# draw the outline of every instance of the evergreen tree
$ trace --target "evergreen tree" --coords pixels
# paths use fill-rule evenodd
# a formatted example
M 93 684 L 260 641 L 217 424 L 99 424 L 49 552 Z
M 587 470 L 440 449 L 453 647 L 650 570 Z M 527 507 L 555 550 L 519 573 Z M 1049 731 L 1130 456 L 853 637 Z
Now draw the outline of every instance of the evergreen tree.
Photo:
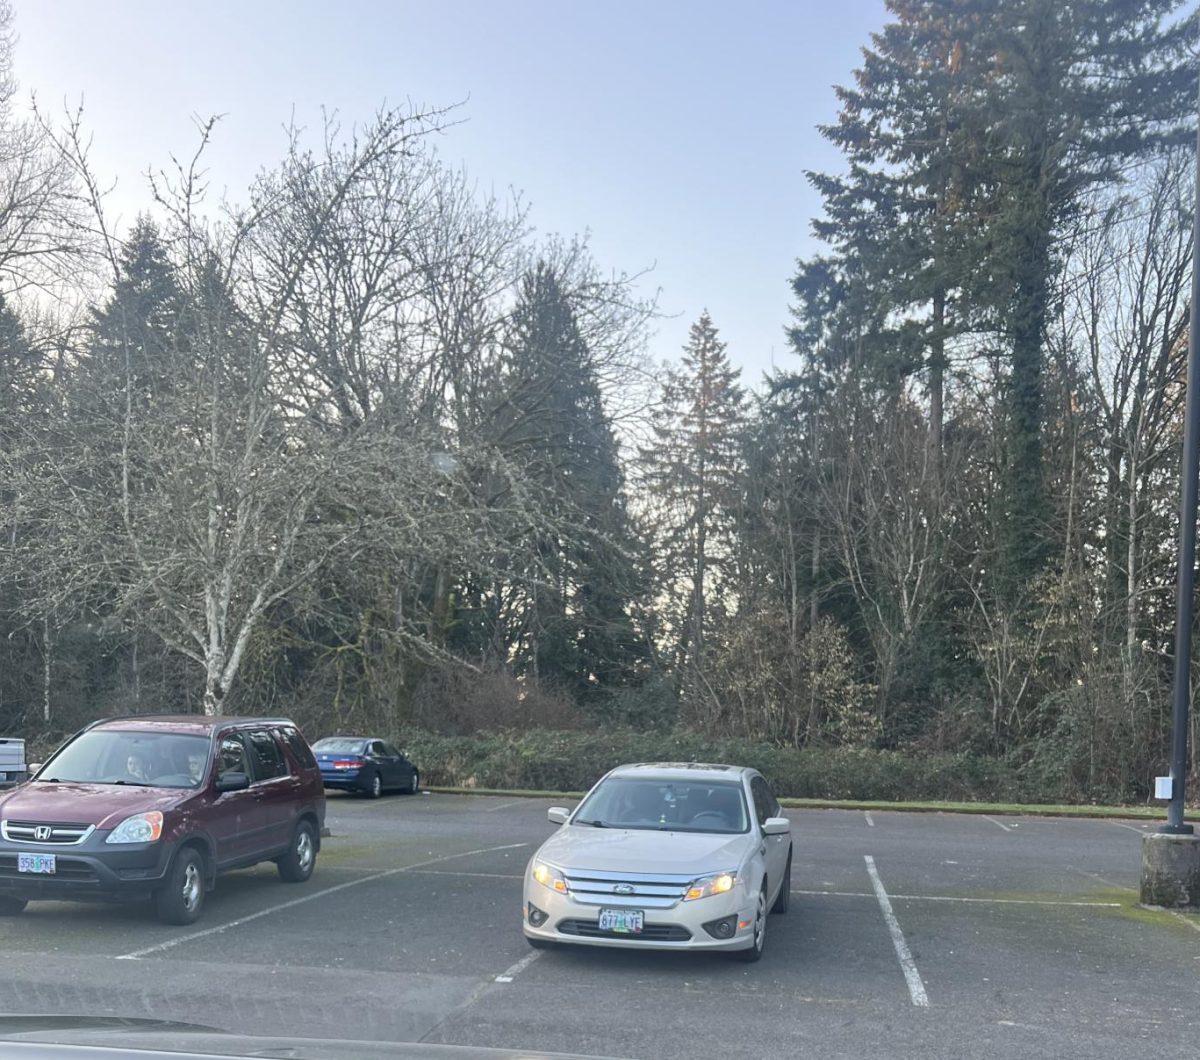
M 661 592 L 674 602 L 675 650 L 682 667 L 684 683 L 695 705 L 704 697 L 701 689 L 710 626 L 709 601 L 718 600 L 729 580 L 733 564 L 739 483 L 740 439 L 745 413 L 744 393 L 738 382 L 741 371 L 732 367 L 707 310 L 691 327 L 681 366 L 668 372 L 663 388 L 661 404 L 654 415 L 654 445 L 641 451 L 640 457 L 645 487 L 655 514 L 657 545 L 657 568 L 663 581 Z
M 635 544 L 624 498 L 624 476 L 589 352 L 579 330 L 570 299 L 553 269 L 542 262 L 524 276 L 513 317 L 504 366 L 504 394 L 495 416 L 495 429 L 504 447 L 523 461 L 544 498 L 543 505 L 556 529 L 535 541 L 537 567 L 531 573 L 523 621 L 527 667 L 540 679 L 563 687 L 582 699 L 626 683 L 638 672 L 646 656 L 630 618 L 630 601 L 640 593 Z

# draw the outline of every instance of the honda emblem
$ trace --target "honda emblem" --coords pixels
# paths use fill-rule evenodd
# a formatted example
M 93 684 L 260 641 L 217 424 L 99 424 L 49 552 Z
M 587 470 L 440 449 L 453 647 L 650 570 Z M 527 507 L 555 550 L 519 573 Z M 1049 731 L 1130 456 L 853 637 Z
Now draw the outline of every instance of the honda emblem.
M 43 842 L 48 841 L 52 835 L 52 827 L 44 825 L 35 826 L 34 833 L 35 840 Z

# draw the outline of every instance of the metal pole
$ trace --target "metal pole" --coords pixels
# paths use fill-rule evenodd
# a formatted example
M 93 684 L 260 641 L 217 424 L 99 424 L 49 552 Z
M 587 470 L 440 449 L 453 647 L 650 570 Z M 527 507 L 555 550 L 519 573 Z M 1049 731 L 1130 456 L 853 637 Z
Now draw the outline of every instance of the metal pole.
M 1171 762 L 1172 796 L 1168 804 L 1168 820 L 1160 831 L 1172 834 L 1191 834 L 1194 828 L 1184 822 L 1190 694 L 1190 679 L 1197 520 L 1197 497 L 1200 478 L 1200 360 L 1200 206 L 1200 129 L 1198 125 L 1197 139 L 1192 274 L 1185 413 L 1185 436 L 1183 449 L 1180 522 L 1180 545 L 1178 557 L 1172 752 Z

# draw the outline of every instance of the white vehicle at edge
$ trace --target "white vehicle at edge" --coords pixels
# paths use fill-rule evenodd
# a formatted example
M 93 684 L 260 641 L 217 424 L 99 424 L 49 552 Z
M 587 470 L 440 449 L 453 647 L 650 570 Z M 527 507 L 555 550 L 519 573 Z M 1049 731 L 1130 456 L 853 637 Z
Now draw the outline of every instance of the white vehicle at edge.
M 789 824 L 764 778 L 753 769 L 723 765 L 662 763 L 622 765 L 602 777 L 573 812 L 557 806 L 548 810 L 549 821 L 562 825 L 532 857 L 524 877 L 523 930 L 531 945 L 538 948 L 557 943 L 662 950 L 727 950 L 746 961 L 758 960 L 764 949 L 768 912 L 785 913 L 789 904 L 792 845 Z

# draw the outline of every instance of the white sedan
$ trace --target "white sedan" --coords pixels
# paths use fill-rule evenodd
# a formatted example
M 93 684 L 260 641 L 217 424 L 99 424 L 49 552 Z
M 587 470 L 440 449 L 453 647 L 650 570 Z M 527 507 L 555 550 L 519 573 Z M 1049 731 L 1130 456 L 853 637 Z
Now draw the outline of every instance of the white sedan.
M 548 810 L 549 821 L 562 825 L 531 858 L 524 879 L 524 934 L 535 948 L 557 943 L 659 950 L 727 950 L 746 961 L 758 961 L 764 950 L 768 912 L 785 913 L 789 902 L 792 847 L 789 824 L 763 777 L 753 769 L 721 765 L 659 763 L 620 766 L 602 777 L 573 812 L 560 806 Z

